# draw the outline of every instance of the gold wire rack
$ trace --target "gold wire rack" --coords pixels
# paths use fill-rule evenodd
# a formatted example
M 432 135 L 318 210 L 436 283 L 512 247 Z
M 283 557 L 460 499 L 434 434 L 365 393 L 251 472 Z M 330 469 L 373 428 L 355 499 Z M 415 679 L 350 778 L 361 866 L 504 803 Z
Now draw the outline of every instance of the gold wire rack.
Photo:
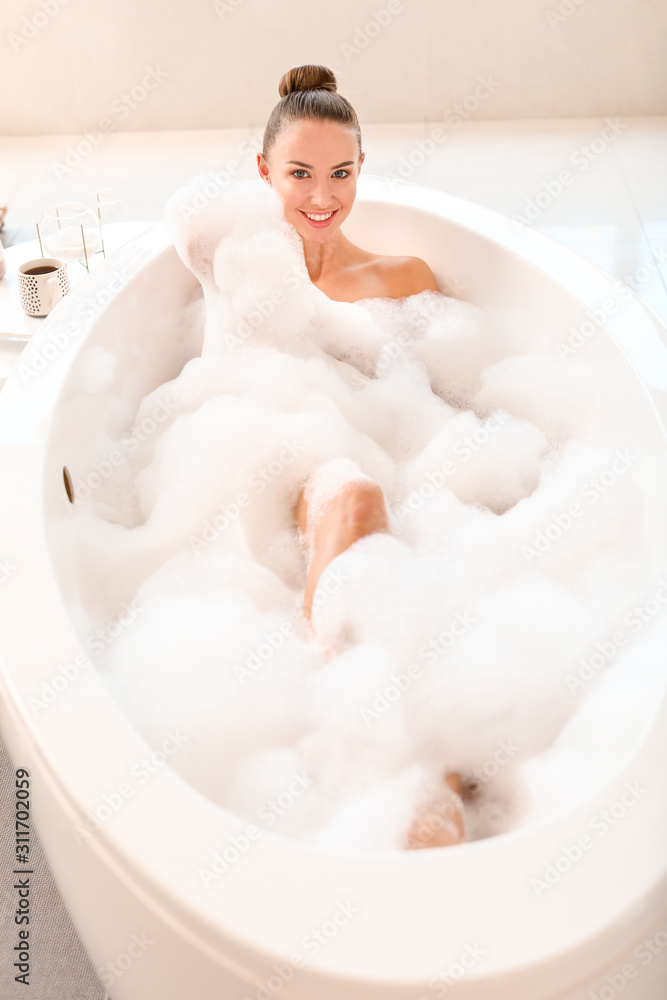
M 106 258 L 102 226 L 101 210 L 102 204 L 100 200 L 99 193 L 96 193 L 97 197 L 96 204 L 97 214 L 99 226 L 101 245 L 100 249 L 89 254 L 87 249 L 83 224 L 80 225 L 84 255 L 83 259 L 77 258 L 82 265 L 89 271 L 89 258 L 101 252 L 105 260 Z M 40 223 L 36 223 L 36 227 L 40 248 L 41 257 L 45 256 L 43 248 L 39 224 Z M 55 206 L 58 229 L 62 229 L 59 210 L 61 206 Z

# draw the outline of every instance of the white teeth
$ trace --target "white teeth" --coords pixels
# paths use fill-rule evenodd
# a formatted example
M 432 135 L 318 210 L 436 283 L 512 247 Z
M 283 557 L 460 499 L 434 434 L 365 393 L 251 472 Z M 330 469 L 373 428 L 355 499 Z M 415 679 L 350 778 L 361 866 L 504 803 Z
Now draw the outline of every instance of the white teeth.
M 333 211 L 326 214 L 318 214 L 304 213 L 309 218 L 315 221 L 323 221 L 327 219 L 333 215 Z

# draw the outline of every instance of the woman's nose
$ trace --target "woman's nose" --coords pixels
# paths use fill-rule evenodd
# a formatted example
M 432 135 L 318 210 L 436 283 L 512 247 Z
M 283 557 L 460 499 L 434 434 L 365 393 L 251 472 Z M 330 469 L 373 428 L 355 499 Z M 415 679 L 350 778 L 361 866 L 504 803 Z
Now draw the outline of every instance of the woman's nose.
M 319 181 L 311 192 L 311 201 L 318 207 L 327 208 L 331 206 L 332 200 L 332 196 L 330 192 L 329 186 L 327 181 Z

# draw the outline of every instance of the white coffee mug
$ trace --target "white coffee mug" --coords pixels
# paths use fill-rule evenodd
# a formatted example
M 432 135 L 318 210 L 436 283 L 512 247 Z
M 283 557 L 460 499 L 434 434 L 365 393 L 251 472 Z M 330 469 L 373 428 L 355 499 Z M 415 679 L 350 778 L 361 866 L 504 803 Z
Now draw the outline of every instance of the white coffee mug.
M 22 263 L 18 269 L 18 280 L 22 308 L 29 316 L 42 317 L 48 314 L 70 289 L 66 263 L 56 258 L 41 258 Z

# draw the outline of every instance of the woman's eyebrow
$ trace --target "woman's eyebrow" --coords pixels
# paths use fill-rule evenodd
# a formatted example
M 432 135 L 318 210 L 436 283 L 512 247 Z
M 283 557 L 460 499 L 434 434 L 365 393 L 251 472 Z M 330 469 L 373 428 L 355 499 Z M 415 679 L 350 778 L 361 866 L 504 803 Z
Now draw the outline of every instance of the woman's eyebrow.
M 295 164 L 309 169 L 313 169 L 313 165 L 307 164 L 300 161 L 293 160 L 285 161 L 287 163 Z M 341 167 L 349 165 L 353 165 L 353 161 L 346 161 L 332 167 L 331 169 L 337 169 Z

